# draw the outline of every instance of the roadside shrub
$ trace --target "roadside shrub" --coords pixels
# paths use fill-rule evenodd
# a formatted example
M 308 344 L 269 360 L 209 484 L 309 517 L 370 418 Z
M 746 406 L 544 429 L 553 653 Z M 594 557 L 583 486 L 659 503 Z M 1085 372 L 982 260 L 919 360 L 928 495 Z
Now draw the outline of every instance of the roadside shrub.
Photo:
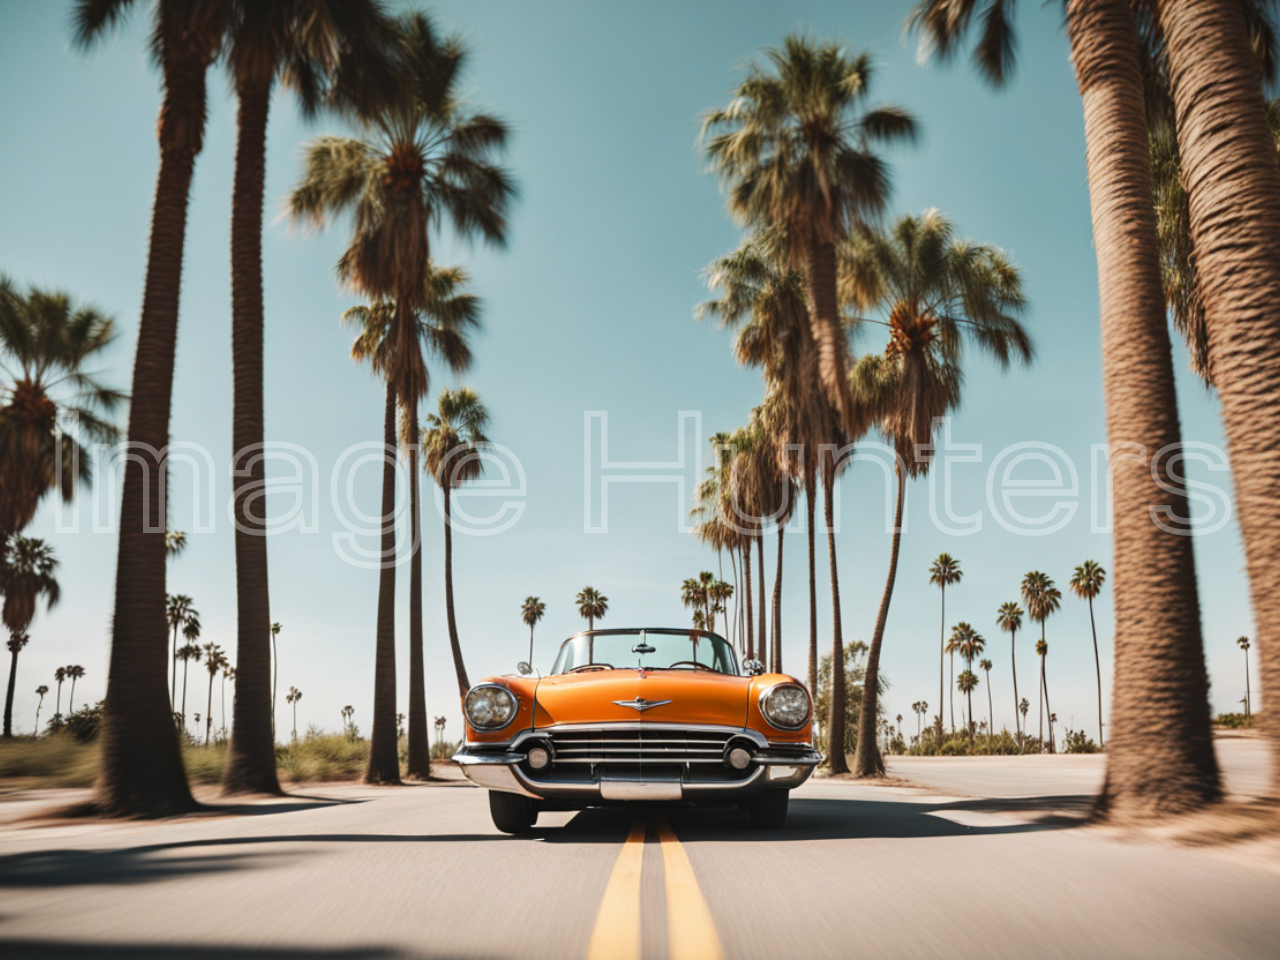
M 214 743 L 209 745 L 184 743 L 182 748 L 184 762 L 190 783 L 215 784 L 221 782 L 226 760 L 227 748 L 226 743 Z
M 309 730 L 306 738 L 291 744 L 277 747 L 277 766 L 282 777 L 294 782 L 359 779 L 364 773 L 368 760 L 369 743 L 346 735 L 318 733 Z
M 99 700 L 97 704 L 85 706 L 67 716 L 57 715 L 51 720 L 47 728 L 49 733 L 68 736 L 77 743 L 88 744 L 96 741 L 101 731 L 103 708 L 103 702 Z
M 0 779 L 36 780 L 42 787 L 87 787 L 93 784 L 97 776 L 99 751 L 96 745 L 80 743 L 70 736 L 47 736 L 42 738 L 20 737 L 0 741 Z
M 1224 713 L 1217 716 L 1214 722 L 1218 726 L 1231 729 L 1237 729 L 1250 728 L 1254 726 L 1254 716 L 1240 713 Z
M 1070 754 L 1089 754 L 1101 752 L 1099 746 L 1082 730 L 1077 731 L 1069 728 L 1064 733 L 1063 742 L 1064 752 Z

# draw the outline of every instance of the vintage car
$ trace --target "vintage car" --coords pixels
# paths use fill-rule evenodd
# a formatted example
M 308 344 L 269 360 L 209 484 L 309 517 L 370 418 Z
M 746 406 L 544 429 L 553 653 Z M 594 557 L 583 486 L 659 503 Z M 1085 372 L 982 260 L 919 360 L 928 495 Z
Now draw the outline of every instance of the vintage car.
M 612 629 L 586 631 L 564 641 L 549 675 L 533 677 L 527 664 L 520 664 L 522 675 L 486 678 L 465 695 L 466 743 L 453 757 L 469 780 L 488 789 L 493 823 L 505 833 L 522 833 L 533 827 L 540 810 L 566 810 L 639 801 L 674 801 L 745 807 L 754 826 L 777 828 L 785 823 L 790 790 L 804 783 L 822 758 L 812 745 L 812 702 L 806 687 L 789 675 L 765 674 L 759 661 L 748 660 L 740 667 L 731 644 L 715 633 L 693 629 Z

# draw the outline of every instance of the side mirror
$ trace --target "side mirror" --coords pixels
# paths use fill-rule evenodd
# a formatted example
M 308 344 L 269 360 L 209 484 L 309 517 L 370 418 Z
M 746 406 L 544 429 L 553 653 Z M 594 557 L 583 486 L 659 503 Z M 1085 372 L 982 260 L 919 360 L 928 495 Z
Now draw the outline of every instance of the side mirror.
M 743 662 L 743 667 L 748 676 L 758 676 L 764 673 L 765 667 L 764 663 L 757 659 L 748 659 Z
M 532 666 L 527 662 L 522 661 L 517 664 L 517 671 L 523 676 L 529 676 L 532 672 Z

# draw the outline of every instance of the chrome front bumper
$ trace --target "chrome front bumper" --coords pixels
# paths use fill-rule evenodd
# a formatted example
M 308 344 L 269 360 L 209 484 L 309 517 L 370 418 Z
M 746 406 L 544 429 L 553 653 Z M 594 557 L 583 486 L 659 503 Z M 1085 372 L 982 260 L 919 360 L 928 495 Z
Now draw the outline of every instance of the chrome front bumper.
M 546 735 L 546 730 L 524 731 L 508 743 L 495 745 L 468 744 L 452 756 L 466 777 L 479 786 L 492 790 L 514 793 L 537 799 L 555 799 L 586 804 L 621 801 L 714 801 L 735 802 L 771 789 L 793 789 L 806 781 L 824 757 L 813 748 L 776 750 L 757 732 L 745 728 L 734 735 L 751 741 L 756 746 L 748 773 L 740 779 L 724 780 L 690 779 L 682 773 L 650 776 L 593 770 L 591 776 L 580 779 L 541 779 L 524 766 L 525 750 Z

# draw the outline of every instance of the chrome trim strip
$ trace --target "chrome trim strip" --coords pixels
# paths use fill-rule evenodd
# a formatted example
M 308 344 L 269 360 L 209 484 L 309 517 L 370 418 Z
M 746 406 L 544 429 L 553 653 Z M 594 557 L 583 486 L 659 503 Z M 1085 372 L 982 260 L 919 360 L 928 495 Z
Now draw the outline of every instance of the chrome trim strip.
M 496 791 L 520 794 L 538 800 L 542 795 L 533 792 L 522 784 L 516 774 L 517 769 L 515 765 L 523 758 L 503 755 L 491 757 L 468 754 L 461 750 L 452 757 L 468 779 L 479 786 Z

